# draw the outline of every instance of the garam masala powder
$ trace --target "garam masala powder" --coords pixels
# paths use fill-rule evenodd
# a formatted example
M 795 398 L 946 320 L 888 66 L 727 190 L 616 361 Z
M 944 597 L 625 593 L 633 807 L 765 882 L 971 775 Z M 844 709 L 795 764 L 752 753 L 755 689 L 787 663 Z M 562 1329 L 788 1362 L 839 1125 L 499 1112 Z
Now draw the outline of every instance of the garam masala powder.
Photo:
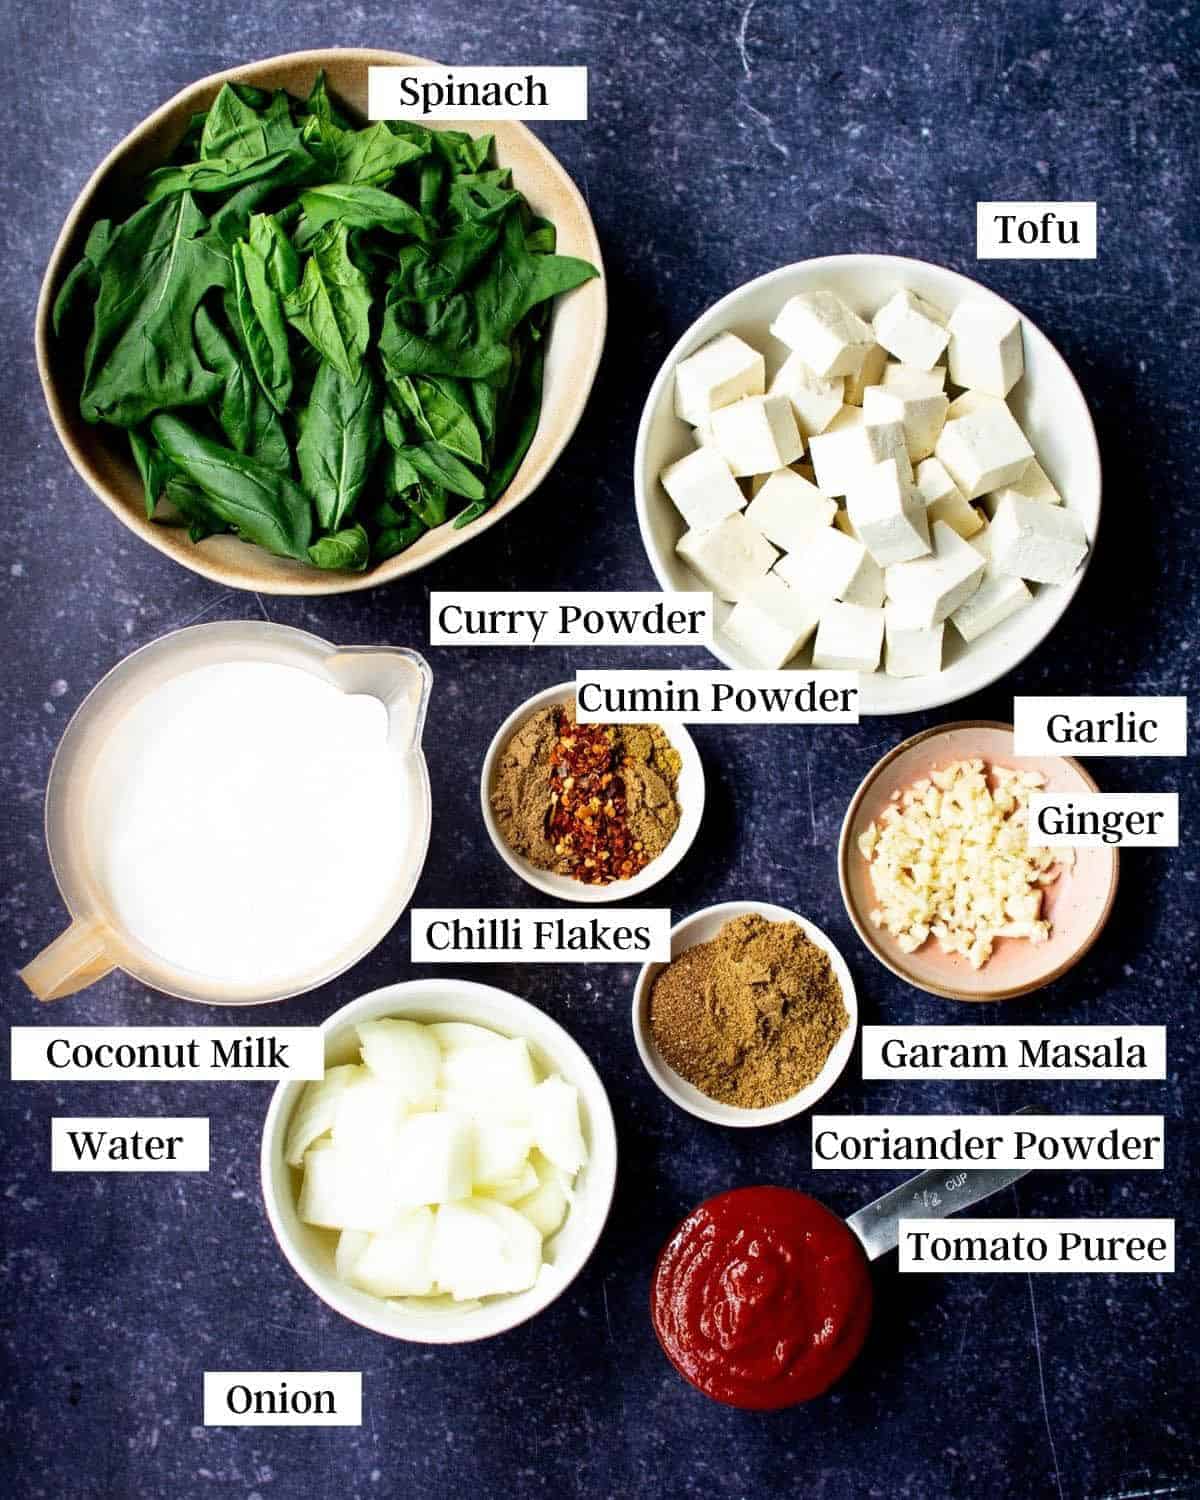
M 651 1033 L 666 1063 L 713 1100 L 746 1108 L 762 1108 L 782 1102 L 815 1080 L 850 1019 L 828 954 L 813 943 L 796 922 L 772 922 L 753 912 L 727 921 L 713 940 L 685 950 L 658 975 L 651 992 L 649 1014 Z

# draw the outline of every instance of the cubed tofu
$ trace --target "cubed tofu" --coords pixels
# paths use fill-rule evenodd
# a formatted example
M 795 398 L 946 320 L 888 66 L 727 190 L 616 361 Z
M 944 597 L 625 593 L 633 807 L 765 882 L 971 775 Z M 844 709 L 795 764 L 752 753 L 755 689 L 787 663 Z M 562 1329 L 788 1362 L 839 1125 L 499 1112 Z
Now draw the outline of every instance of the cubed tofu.
M 1003 399 L 973 390 L 963 390 L 951 401 L 947 411 L 947 421 L 952 420 L 991 406 L 1007 407 Z
M 921 624 L 910 606 L 893 601 L 884 606 L 885 633 L 885 673 L 898 678 L 931 675 L 941 671 L 944 625 L 940 622 L 931 626 Z
M 965 415 L 947 421 L 937 442 L 935 453 L 967 500 L 972 500 L 988 492 L 1005 486 L 1018 479 L 1034 456 L 1030 444 L 1006 406 L 997 403 L 981 407 Z
M 874 315 L 873 324 L 876 341 L 903 363 L 924 370 L 932 369 L 945 349 L 949 338 L 946 320 L 940 309 L 907 289 L 901 289 Z
M 885 389 L 902 391 L 916 395 L 935 395 L 944 393 L 946 373 L 945 365 L 937 365 L 929 370 L 920 369 L 913 366 L 889 360 L 885 365 L 878 383 Z
M 791 403 L 798 427 L 803 437 L 807 438 L 824 430 L 837 414 L 843 404 L 845 380 L 842 376 L 832 377 L 817 376 L 807 365 L 799 353 L 791 353 L 770 383 L 768 394 L 786 396 Z
M 900 422 L 903 427 L 908 457 L 914 465 L 932 454 L 946 418 L 949 400 L 942 392 L 918 393 L 898 387 L 872 387 L 864 394 L 863 409 L 868 423 Z
M 868 470 L 855 479 L 847 495 L 847 513 L 856 533 L 876 563 L 885 566 L 923 556 L 930 551 L 928 528 L 924 503 L 919 493 L 901 474 L 895 458 L 890 458 Z
M 929 628 L 947 619 L 978 588 L 986 563 L 985 556 L 943 522 L 935 521 L 929 529 L 933 551 L 929 556 L 893 565 L 885 569 L 885 586 L 888 599 L 906 607 L 906 614 L 914 628 Z
M 746 501 L 728 464 L 714 447 L 699 447 L 662 471 L 661 482 L 668 495 L 690 528 L 702 530 L 715 526 L 724 518 L 744 509 Z
M 783 551 L 797 550 L 811 541 L 814 535 L 831 524 L 837 509 L 836 503 L 792 469 L 781 469 L 770 475 L 746 509 L 746 520 Z
M 984 527 L 984 521 L 977 511 L 964 497 L 939 460 L 931 457 L 923 461 L 917 468 L 916 484 L 925 504 L 929 521 L 943 520 L 965 539 L 972 537 Z
M 752 585 L 769 571 L 779 553 L 764 536 L 746 521 L 744 512 L 725 517 L 717 526 L 701 531 L 690 530 L 676 543 L 676 550 L 715 594 L 723 600 L 734 602 Z
M 1072 577 L 1087 554 L 1088 542 L 1084 526 L 1074 512 L 1011 492 L 999 503 L 989 529 L 992 562 L 997 572 L 1042 583 L 1065 583 Z
M 1020 317 L 1015 312 L 990 299 L 968 298 L 955 309 L 949 321 L 948 357 L 950 377 L 956 385 L 1001 398 L 1006 396 L 1023 374 L 1023 343 Z
M 705 423 L 713 411 L 745 396 L 762 395 L 765 391 L 765 362 L 761 354 L 735 334 L 724 332 L 675 366 L 675 411 L 679 417 L 698 428 Z
M 887 363 L 887 352 L 878 343 L 873 343 L 868 350 L 858 371 L 845 377 L 843 400 L 849 405 L 862 406 L 864 391 L 880 382 Z
M 771 573 L 759 581 L 731 611 L 723 627 L 724 635 L 754 667 L 771 670 L 782 667 L 807 643 L 815 630 L 824 601 L 813 601 L 796 592 L 777 573 Z
M 970 642 L 1002 623 L 1032 600 L 1032 593 L 1022 579 L 1001 574 L 988 567 L 977 590 L 951 614 L 950 620 L 965 641 Z
M 911 481 L 912 475 L 903 426 L 899 421 L 870 422 L 860 408 L 845 406 L 825 432 L 810 439 L 809 447 L 818 486 L 823 493 L 833 496 L 845 496 L 856 478 L 887 458 L 895 457 L 903 474 Z
M 867 553 L 856 573 L 842 593 L 843 602 L 853 603 L 872 608 L 882 607 L 885 597 L 884 569 Z
M 804 549 L 784 555 L 776 564 L 775 571 L 789 585 L 805 598 L 824 601 L 834 598 L 845 599 L 847 594 L 869 587 L 876 567 L 862 543 L 829 526 L 817 535 Z
M 816 375 L 827 377 L 852 375 L 859 370 L 874 342 L 870 326 L 831 291 L 818 291 L 794 296 L 785 303 L 771 325 L 770 332 L 800 356 Z
M 820 669 L 855 671 L 869 673 L 878 670 L 884 631 L 884 612 L 882 608 L 871 608 L 851 603 L 831 602 L 822 611 L 813 650 L 813 667 Z
M 803 442 L 790 401 L 785 395 L 745 397 L 714 412 L 711 419 L 715 447 L 728 464 L 734 475 L 739 477 L 768 473 L 787 466 L 800 457 L 803 451 Z
M 1062 497 L 1038 461 L 1033 459 L 1018 479 L 1002 489 L 990 492 L 984 499 L 991 513 L 1007 494 L 1013 492 L 1025 498 L 1056 506 L 1063 505 Z

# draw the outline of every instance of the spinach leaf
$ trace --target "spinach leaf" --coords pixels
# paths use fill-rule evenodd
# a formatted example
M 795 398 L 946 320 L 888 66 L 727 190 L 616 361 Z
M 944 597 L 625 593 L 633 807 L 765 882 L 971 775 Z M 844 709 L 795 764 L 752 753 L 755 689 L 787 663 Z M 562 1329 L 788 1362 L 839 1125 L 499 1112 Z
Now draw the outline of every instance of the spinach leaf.
M 539 422 L 541 405 L 544 368 L 544 345 L 538 344 L 532 351 L 522 370 L 522 377 L 517 389 L 520 394 L 519 417 L 506 431 L 506 452 L 499 462 L 493 464 L 487 479 L 487 500 L 494 503 L 509 486 L 530 447 Z M 455 525 L 467 524 L 460 515 Z
M 265 396 L 246 360 L 202 305 L 196 315 L 196 335 L 202 358 L 224 383 L 216 416 L 227 438 L 234 448 L 284 473 L 290 470 L 290 452 L 282 421 Z
M 381 562 L 407 549 L 428 529 L 417 517 L 412 517 L 401 525 L 384 529 L 379 532 L 372 546 L 372 561 Z
M 464 388 L 460 383 L 447 377 L 404 376 L 392 385 L 392 396 L 428 438 L 468 461 L 483 463 L 483 448 L 479 431 L 467 408 Z
M 88 234 L 81 257 L 64 280 L 56 297 L 52 312 L 52 327 L 56 336 L 60 334 L 78 302 L 86 291 L 94 297 L 99 287 L 99 272 L 112 230 L 111 220 L 98 220 Z
M 225 84 L 209 109 L 202 131 L 199 154 L 201 161 L 249 162 L 290 150 L 299 145 L 301 132 L 292 120 L 288 96 L 282 91 L 276 92 L 265 106 L 250 103 L 230 85 Z
M 144 195 L 147 202 L 152 203 L 173 195 L 187 192 L 200 193 L 224 192 L 270 178 L 272 187 L 279 186 L 285 174 L 291 181 L 311 166 L 311 159 L 303 159 L 291 152 L 277 152 L 267 156 L 241 161 L 218 158 L 157 169 L 147 176 Z
M 348 247 L 348 231 L 344 225 L 330 224 L 319 235 L 306 262 L 300 286 L 284 298 L 284 310 L 289 321 L 331 365 L 352 382 L 356 378 L 369 338 L 369 315 L 371 296 L 365 275 L 353 264 Z
M 375 187 L 334 182 L 308 189 L 300 195 L 308 232 L 314 231 L 332 220 L 355 228 L 384 230 L 396 234 L 408 235 L 420 240 L 429 239 L 429 232 L 420 213 L 402 199 Z
M 238 190 L 211 214 L 208 234 L 230 249 L 237 240 L 248 238 L 250 231 L 251 216 L 275 192 L 276 184 L 270 180 L 252 183 Z
M 520 212 L 510 212 L 505 220 L 499 251 L 485 272 L 476 291 L 476 306 L 480 322 L 496 340 L 510 337 L 527 314 L 538 304 L 572 289 L 600 273 L 590 263 L 573 257 L 530 253 Z
M 409 445 L 397 451 L 397 456 L 406 460 L 417 472 L 420 479 L 470 499 L 484 499 L 485 488 L 478 478 L 455 456 L 437 442 L 426 442 L 418 445 Z
M 234 283 L 233 305 L 236 312 L 240 335 L 261 388 L 279 413 L 286 411 L 292 390 L 293 376 L 283 301 L 271 282 L 267 262 L 248 240 L 236 242 L 233 251 Z
M 365 571 L 370 558 L 370 542 L 365 529 L 360 523 L 320 538 L 308 548 L 308 557 L 315 566 L 325 570 Z
M 288 294 L 298 286 L 300 277 L 298 256 L 276 216 L 268 214 L 256 214 L 249 221 L 248 242 L 266 264 L 268 282 L 274 292 L 280 296 Z
M 425 245 L 414 244 L 402 247 L 397 258 L 396 269 L 391 272 L 389 282 L 392 295 L 406 299 L 424 302 L 447 297 L 456 292 L 494 246 L 499 234 L 498 226 L 486 223 L 467 223 L 450 235 Z
M 244 537 L 276 555 L 306 560 L 312 532 L 312 513 L 305 494 L 286 475 L 201 435 L 176 416 L 163 414 L 152 419 L 151 430 L 167 458 L 203 492 L 212 511 Z
M 158 502 L 175 470 L 165 455 L 135 427 L 129 430 L 129 440 L 134 461 L 143 483 L 145 508 L 147 519 L 153 519 Z
M 230 258 L 202 234 L 208 223 L 188 193 L 142 208 L 110 235 L 101 266 L 93 329 L 86 349 L 81 411 L 86 420 L 130 427 L 163 408 L 207 403 L 216 393 L 220 382 L 199 360 L 193 336 L 194 311 L 210 288 L 232 285 Z
M 317 118 L 325 125 L 349 130 L 349 124 L 334 105 L 329 94 L 325 72 L 322 68 L 317 74 L 304 106 L 304 112 Z
M 416 516 L 426 528 L 432 529 L 444 523 L 447 517 L 449 506 L 448 494 L 444 487 L 432 481 L 423 480 L 403 497 L 412 514 Z
M 364 362 L 355 381 L 348 380 L 330 363 L 322 363 L 316 375 L 308 405 L 303 414 L 297 454 L 302 484 L 313 503 L 322 529 L 336 533 L 351 516 L 375 460 L 379 439 L 379 393 L 370 366 Z
M 378 345 L 386 374 L 393 380 L 412 374 L 441 375 L 503 383 L 510 361 L 510 351 L 504 343 L 495 341 L 480 330 L 468 299 L 460 293 L 439 306 L 425 331 L 419 331 L 408 322 L 410 305 L 394 299 L 385 309 Z
M 211 535 L 228 532 L 231 528 L 210 505 L 203 491 L 191 481 L 174 472 L 166 483 L 163 497 L 168 503 L 188 525 L 189 539 L 195 543 Z
M 321 137 L 332 149 L 335 167 L 332 177 L 334 182 L 380 187 L 389 182 L 399 168 L 425 154 L 418 143 L 396 135 L 380 122 L 360 130 L 345 130 L 323 125 Z

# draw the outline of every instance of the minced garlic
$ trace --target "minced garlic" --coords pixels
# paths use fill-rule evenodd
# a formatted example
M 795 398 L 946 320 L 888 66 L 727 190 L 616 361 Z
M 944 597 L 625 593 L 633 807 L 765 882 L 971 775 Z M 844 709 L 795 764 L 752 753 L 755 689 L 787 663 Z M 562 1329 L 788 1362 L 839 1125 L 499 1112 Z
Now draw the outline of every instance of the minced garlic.
M 1073 858 L 1068 851 L 1028 847 L 1027 835 L 1029 794 L 1046 783 L 1041 773 L 994 766 L 989 769 L 980 758 L 955 762 L 906 788 L 859 838 L 859 850 L 868 859 L 878 907 L 869 914 L 873 925 L 887 929 L 905 953 L 916 952 L 932 935 L 945 953 L 962 955 L 978 970 L 989 960 L 997 937 L 1025 938 L 1038 945 L 1048 938 L 1051 924 L 1041 916 L 1044 893 Z

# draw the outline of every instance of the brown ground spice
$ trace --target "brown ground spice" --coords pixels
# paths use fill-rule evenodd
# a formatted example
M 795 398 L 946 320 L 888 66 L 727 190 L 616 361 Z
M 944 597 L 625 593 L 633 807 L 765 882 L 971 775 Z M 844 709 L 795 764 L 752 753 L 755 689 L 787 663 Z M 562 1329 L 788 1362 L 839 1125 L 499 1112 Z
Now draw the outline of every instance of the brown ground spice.
M 598 860 L 584 873 L 575 868 L 585 850 L 558 846 L 550 830 L 551 814 L 563 796 L 565 766 L 555 766 L 556 759 L 569 760 L 572 752 L 563 752 L 559 737 L 576 729 L 574 699 L 562 705 L 552 705 L 537 711 L 522 723 L 500 753 L 493 782 L 491 804 L 502 836 L 513 850 L 536 867 L 601 885 L 615 879 Z M 675 792 L 682 759 L 658 725 L 604 725 L 604 733 L 611 748 L 613 811 L 608 810 L 609 787 L 599 791 L 596 805 L 597 839 L 602 842 L 610 835 L 628 846 L 632 875 L 662 853 L 677 829 L 681 818 Z M 578 743 L 595 734 L 594 726 L 584 726 Z
M 850 1020 L 828 955 L 811 941 L 795 922 L 771 922 L 752 912 L 727 921 L 714 940 L 685 950 L 658 976 L 651 993 L 649 1016 L 652 1035 L 666 1063 L 713 1100 L 742 1107 L 761 1108 L 781 1102 L 814 1081 Z

